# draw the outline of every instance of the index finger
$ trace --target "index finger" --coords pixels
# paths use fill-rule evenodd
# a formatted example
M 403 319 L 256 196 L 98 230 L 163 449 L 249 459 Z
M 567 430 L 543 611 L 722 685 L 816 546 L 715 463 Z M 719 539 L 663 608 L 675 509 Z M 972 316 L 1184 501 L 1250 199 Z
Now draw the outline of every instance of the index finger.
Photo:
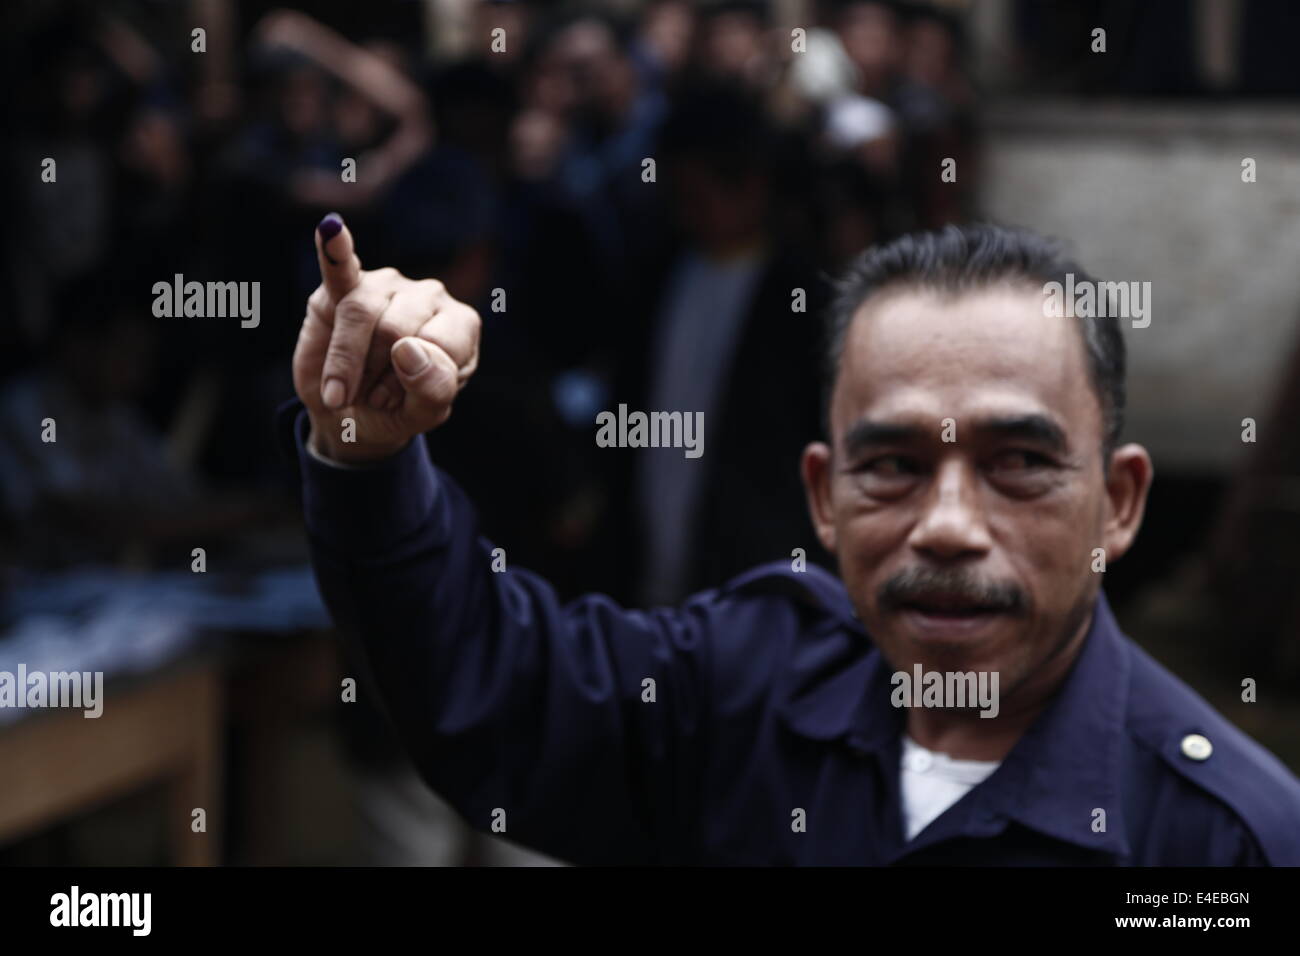
M 361 265 L 355 252 L 352 235 L 339 214 L 331 212 L 321 220 L 314 236 L 322 282 L 335 304 L 354 289 L 360 283 Z

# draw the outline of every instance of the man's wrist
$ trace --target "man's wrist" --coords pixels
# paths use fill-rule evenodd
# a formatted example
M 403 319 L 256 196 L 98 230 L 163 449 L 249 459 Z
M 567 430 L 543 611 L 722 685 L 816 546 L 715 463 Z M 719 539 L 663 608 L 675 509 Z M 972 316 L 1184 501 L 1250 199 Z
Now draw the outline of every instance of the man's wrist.
M 386 554 L 431 519 L 438 496 L 438 478 L 421 437 L 405 442 L 400 451 L 386 458 L 375 458 L 372 447 L 365 463 L 349 463 L 328 458 L 328 442 L 312 438 L 313 424 L 308 412 L 301 410 L 294 423 L 305 522 L 315 547 L 319 546 L 332 555 L 353 558 Z M 327 417 L 318 422 L 320 431 L 333 427 Z M 445 533 L 443 516 L 435 529 L 440 536 Z
M 326 464 L 347 467 L 362 467 L 379 463 L 398 454 L 409 444 L 409 440 L 393 445 L 377 445 L 370 443 L 331 441 L 325 438 L 324 430 L 317 428 L 313 423 L 310 428 L 306 445 L 308 452 L 314 457 Z

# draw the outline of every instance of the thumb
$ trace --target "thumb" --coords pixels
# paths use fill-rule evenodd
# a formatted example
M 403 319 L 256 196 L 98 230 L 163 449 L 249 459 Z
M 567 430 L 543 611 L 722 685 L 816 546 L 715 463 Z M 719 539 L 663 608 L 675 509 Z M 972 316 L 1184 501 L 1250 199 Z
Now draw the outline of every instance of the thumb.
M 392 362 L 406 393 L 406 402 L 432 407 L 440 412 L 449 407 L 459 391 L 458 370 L 456 363 L 442 348 L 419 337 L 410 336 L 399 339 L 393 346 L 391 352 Z
M 319 267 L 323 283 L 332 300 L 336 303 L 355 288 L 360 282 L 361 264 L 355 253 L 352 235 L 339 214 L 330 213 L 321 220 L 316 231 L 315 240 Z

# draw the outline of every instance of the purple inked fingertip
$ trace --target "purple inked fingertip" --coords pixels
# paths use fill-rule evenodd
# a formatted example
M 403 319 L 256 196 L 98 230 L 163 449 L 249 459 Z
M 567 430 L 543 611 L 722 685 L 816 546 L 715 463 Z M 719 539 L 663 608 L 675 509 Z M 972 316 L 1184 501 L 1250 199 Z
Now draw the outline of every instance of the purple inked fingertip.
M 330 240 L 341 232 L 344 223 L 338 213 L 329 213 L 322 219 L 318 225 L 318 231 L 323 239 L 326 241 Z

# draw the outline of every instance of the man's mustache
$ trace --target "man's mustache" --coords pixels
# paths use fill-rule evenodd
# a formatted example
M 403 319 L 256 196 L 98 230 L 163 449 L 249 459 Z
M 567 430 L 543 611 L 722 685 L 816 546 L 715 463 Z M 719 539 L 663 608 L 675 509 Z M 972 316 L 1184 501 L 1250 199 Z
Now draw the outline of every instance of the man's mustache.
M 1015 582 L 985 580 L 967 568 L 954 568 L 942 569 L 919 566 L 906 569 L 895 574 L 882 583 L 878 590 L 878 599 L 881 606 L 893 609 L 911 605 L 932 603 L 939 600 L 1007 613 L 1023 614 L 1028 605 L 1025 593 Z

